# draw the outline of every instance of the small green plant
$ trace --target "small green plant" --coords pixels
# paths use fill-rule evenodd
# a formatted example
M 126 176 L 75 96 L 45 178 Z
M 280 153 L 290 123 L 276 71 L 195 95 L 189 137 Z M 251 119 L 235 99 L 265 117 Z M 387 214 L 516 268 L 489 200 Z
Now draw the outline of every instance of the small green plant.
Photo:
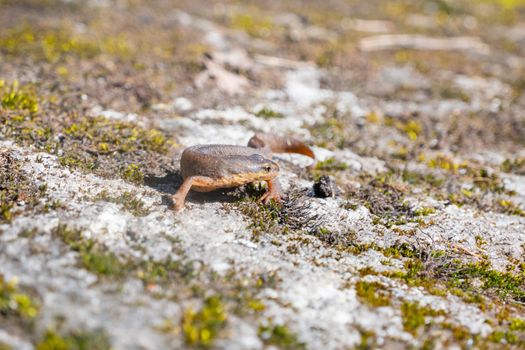
M 525 332 L 525 319 L 521 318 L 514 318 L 510 320 L 510 322 L 509 329 L 512 331 Z
M 23 169 L 19 160 L 15 158 L 10 151 L 0 152 L 0 223 L 4 221 L 9 222 L 18 214 L 24 211 L 35 209 L 45 210 L 45 206 L 40 203 L 41 199 L 45 196 L 47 186 L 43 185 L 38 186 Z M 18 206 L 22 200 L 26 204 L 23 206 Z
M 286 325 L 275 325 L 271 323 L 267 325 L 260 325 L 258 330 L 259 336 L 263 341 L 267 345 L 274 345 L 282 349 L 306 349 L 305 344 L 299 341 L 296 334 L 290 331 Z
M 261 14 L 253 15 L 245 13 L 238 13 L 233 16 L 231 20 L 231 24 L 232 28 L 244 31 L 251 36 L 256 37 L 265 37 L 269 36 L 274 27 L 273 23 L 270 19 L 262 17 Z
M 348 169 L 348 164 L 340 161 L 333 157 L 323 160 L 316 163 L 315 168 L 310 171 L 315 179 L 319 179 L 321 176 L 334 174 L 337 172 L 343 171 Z
M 207 348 L 211 346 L 221 330 L 225 327 L 227 319 L 227 314 L 219 296 L 213 296 L 205 299 L 203 307 L 198 312 L 190 308 L 184 310 L 182 318 L 182 329 L 184 336 L 187 345 L 203 348 Z
M 126 180 L 130 181 L 130 182 L 138 184 L 142 184 L 144 180 L 144 175 L 140 169 L 138 165 L 132 164 L 131 164 L 126 167 L 122 173 L 122 177 Z
M 385 294 L 385 286 L 377 282 L 372 282 L 358 281 L 355 286 L 358 297 L 364 302 L 370 306 L 375 307 L 387 306 L 391 304 L 390 296 Z
M 445 315 L 444 311 L 438 311 L 431 308 L 427 306 L 423 307 L 417 302 L 403 302 L 401 309 L 403 324 L 404 329 L 412 334 L 416 335 L 419 329 L 426 324 L 426 317 L 434 317 L 440 315 Z
M 430 207 L 421 207 L 414 210 L 413 211 L 413 215 L 416 216 L 427 216 L 432 214 L 435 213 L 436 210 L 434 208 Z
M 0 102 L 1 107 L 13 111 L 26 111 L 32 114 L 39 112 L 39 107 L 37 99 L 35 93 L 31 90 L 29 86 L 20 87 L 18 81 L 13 82 L 12 86 L 6 86 L 4 81 L 0 80 Z
M 16 279 L 8 280 L 10 281 L 5 280 L 4 276 L 0 274 L 0 314 L 9 315 L 14 315 L 22 318 L 23 319 L 31 319 L 37 316 L 38 312 L 38 308 L 37 304 L 29 295 L 22 292 L 18 288 Z
M 257 111 L 255 115 L 258 117 L 265 119 L 280 119 L 284 118 L 284 115 L 283 114 L 272 110 L 272 109 L 265 107 Z
M 37 60 L 44 60 L 50 62 L 56 62 L 69 55 L 73 55 L 80 57 L 90 58 L 101 52 L 98 46 L 94 43 L 72 34 L 69 28 L 63 27 L 59 29 L 43 28 L 36 29 L 26 24 L 9 30 L 3 31 L 0 37 L 0 50 L 6 54 L 12 56 L 18 56 L 23 55 L 31 57 Z
M 413 119 L 407 120 L 399 120 L 395 118 L 387 116 L 384 121 L 386 126 L 391 126 L 402 132 L 412 141 L 416 141 L 418 137 L 422 131 L 422 127 L 421 123 L 417 120 Z
M 348 164 L 345 163 L 337 160 L 337 159 L 332 157 L 325 160 L 317 163 L 315 169 L 325 171 L 342 171 L 348 169 Z
M 504 172 L 508 173 L 525 174 L 525 158 L 518 158 L 514 159 L 506 159 L 500 166 L 501 170 Z
M 149 214 L 149 210 L 145 206 L 144 202 L 139 198 L 130 192 L 124 192 L 119 195 L 115 197 L 110 195 L 105 189 L 94 198 L 97 200 L 104 201 L 121 205 L 125 210 L 129 211 L 132 215 L 140 217 L 145 216 Z
M 99 244 L 92 240 L 83 237 L 80 230 L 70 228 L 65 225 L 58 225 L 52 233 L 55 235 L 71 248 L 79 253 L 82 266 L 87 270 L 101 276 L 110 276 L 119 277 L 124 275 L 128 270 L 128 265 L 120 260 L 115 254 L 105 251 Z
M 40 341 L 36 345 L 36 350 L 107 350 L 111 349 L 111 345 L 109 339 L 106 334 L 101 331 L 93 331 L 89 332 L 75 333 L 64 336 L 60 335 L 54 331 L 48 330 L 44 335 Z

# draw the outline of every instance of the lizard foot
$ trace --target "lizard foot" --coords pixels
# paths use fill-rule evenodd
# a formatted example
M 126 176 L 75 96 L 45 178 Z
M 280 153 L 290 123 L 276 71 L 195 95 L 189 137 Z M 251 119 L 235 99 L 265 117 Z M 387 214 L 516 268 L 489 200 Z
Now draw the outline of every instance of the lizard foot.
M 184 202 L 185 202 L 183 197 L 178 195 L 179 194 L 176 194 L 172 196 L 171 197 L 173 204 L 173 209 L 176 211 L 181 211 L 184 207 Z
M 271 200 L 274 200 L 276 203 L 281 204 L 282 204 L 283 197 L 282 194 L 276 191 L 268 190 L 259 200 L 259 202 L 261 202 L 265 204 L 269 204 Z

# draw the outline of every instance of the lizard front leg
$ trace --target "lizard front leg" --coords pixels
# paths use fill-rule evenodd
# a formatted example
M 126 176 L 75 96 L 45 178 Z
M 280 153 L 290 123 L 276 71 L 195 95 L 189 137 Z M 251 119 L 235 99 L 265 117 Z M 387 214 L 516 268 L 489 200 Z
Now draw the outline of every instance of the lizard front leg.
M 268 185 L 268 189 L 267 192 L 258 200 L 266 204 L 268 204 L 272 199 L 278 203 L 278 204 L 282 204 L 283 195 L 282 191 L 281 186 L 278 180 L 276 178 L 271 180 L 266 181 Z
M 171 198 L 173 202 L 174 209 L 178 211 L 184 207 L 185 199 L 193 184 L 193 182 L 199 182 L 204 183 L 213 181 L 212 179 L 204 176 L 190 176 L 185 178 L 182 184 L 178 190 Z

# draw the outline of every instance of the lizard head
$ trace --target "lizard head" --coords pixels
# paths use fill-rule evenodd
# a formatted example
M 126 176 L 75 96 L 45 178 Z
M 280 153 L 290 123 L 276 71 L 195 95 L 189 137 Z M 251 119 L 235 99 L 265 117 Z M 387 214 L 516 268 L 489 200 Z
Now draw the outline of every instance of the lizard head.
M 235 157 L 235 161 L 228 161 L 227 171 L 228 175 L 235 178 L 240 181 L 242 179 L 242 183 L 248 183 L 250 182 L 271 180 L 277 176 L 279 172 L 279 168 L 278 164 L 258 154 L 252 154 L 254 155 L 239 157 Z

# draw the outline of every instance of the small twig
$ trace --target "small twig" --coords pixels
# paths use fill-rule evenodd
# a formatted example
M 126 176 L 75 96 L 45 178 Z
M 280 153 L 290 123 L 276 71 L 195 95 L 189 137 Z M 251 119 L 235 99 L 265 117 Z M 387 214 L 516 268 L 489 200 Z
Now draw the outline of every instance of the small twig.
M 489 54 L 490 50 L 489 46 L 481 41 L 479 37 L 459 37 L 443 38 L 429 37 L 421 35 L 401 34 L 396 35 L 382 35 L 372 36 L 362 39 L 359 43 L 359 47 L 362 51 L 369 52 L 385 50 L 408 49 L 422 50 L 439 51 L 470 51 L 482 54 Z

